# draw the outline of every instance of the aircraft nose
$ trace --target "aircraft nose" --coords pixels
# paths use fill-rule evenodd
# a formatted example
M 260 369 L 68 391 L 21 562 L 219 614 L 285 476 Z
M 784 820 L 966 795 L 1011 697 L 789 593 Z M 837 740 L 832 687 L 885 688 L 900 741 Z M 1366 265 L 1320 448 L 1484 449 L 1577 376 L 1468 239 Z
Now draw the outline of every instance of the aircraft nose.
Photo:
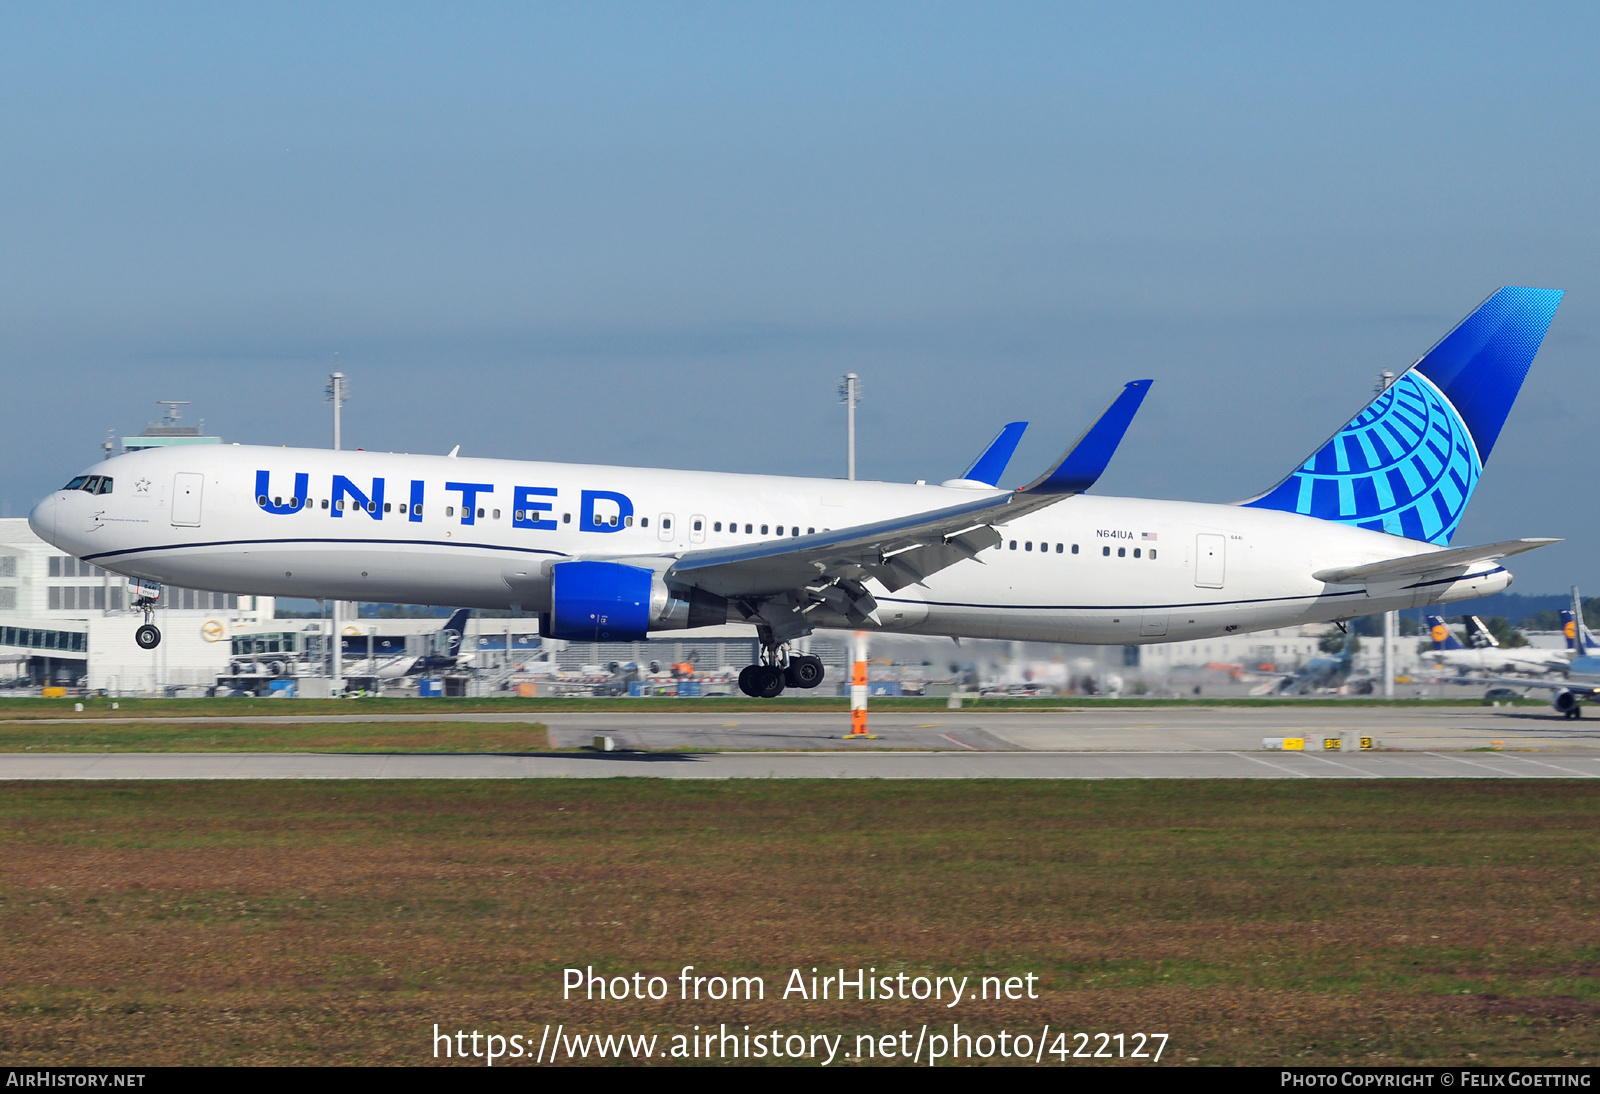
M 51 494 L 39 502 L 30 513 L 28 520 L 31 530 L 41 539 L 54 545 L 55 541 L 56 512 L 58 501 L 56 494 Z

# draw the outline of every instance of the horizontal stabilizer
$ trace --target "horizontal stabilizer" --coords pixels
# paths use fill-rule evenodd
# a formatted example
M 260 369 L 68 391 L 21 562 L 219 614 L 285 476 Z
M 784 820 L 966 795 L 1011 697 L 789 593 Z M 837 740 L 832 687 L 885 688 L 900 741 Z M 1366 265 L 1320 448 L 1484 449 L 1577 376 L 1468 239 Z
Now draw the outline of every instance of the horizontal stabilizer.
M 1478 563 L 1496 561 L 1509 556 L 1561 541 L 1555 538 L 1524 538 L 1487 545 L 1447 549 L 1349 567 L 1325 569 L 1315 572 L 1312 579 L 1332 584 L 1355 585 L 1395 582 L 1466 568 Z

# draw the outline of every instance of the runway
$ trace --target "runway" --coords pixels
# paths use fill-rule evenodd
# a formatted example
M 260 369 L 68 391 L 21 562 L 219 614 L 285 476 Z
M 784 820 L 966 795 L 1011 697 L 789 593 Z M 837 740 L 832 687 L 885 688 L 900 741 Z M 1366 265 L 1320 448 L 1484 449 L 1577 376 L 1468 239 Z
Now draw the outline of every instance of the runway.
M 1583 752 L 1527 753 L 1374 753 L 1327 756 L 1315 753 L 1163 752 L 1028 753 L 879 751 L 853 754 L 833 752 L 700 753 L 582 753 L 514 755 L 238 753 L 98 754 L 9 755 L 0 760 L 0 780 L 254 779 L 481 779 L 638 777 L 692 779 L 769 778 L 920 779 L 979 778 L 1030 779 L 1167 779 L 1600 778 L 1600 754 Z
M 770 711 L 683 714 L 660 710 L 547 713 L 304 716 L 258 715 L 229 722 L 515 721 L 545 723 L 554 752 L 520 754 L 214 752 L 192 753 L 0 753 L 0 780 L 105 779 L 724 778 L 1359 778 L 1600 778 L 1600 723 L 1569 722 L 1535 708 L 1177 707 L 873 713 L 874 741 L 844 741 L 845 718 L 835 713 Z M 1324 751 L 1321 740 L 1345 733 L 1372 737 L 1378 747 L 1371 752 Z M 1304 752 L 1263 750 L 1263 737 L 1306 737 Z M 618 751 L 600 752 L 588 747 L 596 736 L 611 737 Z M 177 725 L 216 719 L 139 719 Z

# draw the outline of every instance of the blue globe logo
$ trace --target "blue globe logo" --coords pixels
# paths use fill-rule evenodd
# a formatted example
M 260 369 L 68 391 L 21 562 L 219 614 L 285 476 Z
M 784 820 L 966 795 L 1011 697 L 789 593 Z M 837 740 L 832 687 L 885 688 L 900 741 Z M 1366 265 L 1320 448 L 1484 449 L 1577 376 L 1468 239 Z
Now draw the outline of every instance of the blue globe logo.
M 1414 370 L 1407 372 L 1314 455 L 1269 494 L 1247 504 L 1290 511 L 1439 544 L 1449 543 L 1483 468 L 1476 447 L 1460 415 L 1434 384 Z

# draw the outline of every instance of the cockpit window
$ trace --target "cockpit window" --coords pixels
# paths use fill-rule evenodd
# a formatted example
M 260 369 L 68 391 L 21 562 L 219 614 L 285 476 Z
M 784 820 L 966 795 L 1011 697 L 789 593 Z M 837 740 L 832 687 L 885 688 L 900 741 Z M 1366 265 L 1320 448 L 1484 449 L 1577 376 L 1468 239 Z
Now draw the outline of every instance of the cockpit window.
M 108 494 L 112 492 L 113 486 L 113 478 L 108 476 L 79 476 L 72 479 L 63 489 L 68 490 L 80 490 L 93 494 Z
M 91 476 L 85 483 L 82 489 L 86 492 L 93 494 L 98 492 L 99 487 L 101 480 L 101 476 Z
M 83 487 L 89 476 L 76 476 L 62 489 L 67 490 L 77 490 Z
M 94 492 L 98 494 L 108 494 L 112 492 L 113 486 L 113 478 L 108 476 L 100 479 L 99 484 Z

